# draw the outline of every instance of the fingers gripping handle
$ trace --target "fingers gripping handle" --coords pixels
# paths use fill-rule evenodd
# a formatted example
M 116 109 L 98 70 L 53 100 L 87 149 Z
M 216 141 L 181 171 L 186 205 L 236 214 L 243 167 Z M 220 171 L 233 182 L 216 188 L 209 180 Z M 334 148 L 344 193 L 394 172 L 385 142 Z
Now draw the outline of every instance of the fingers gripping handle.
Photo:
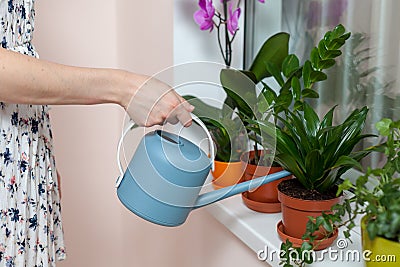
M 130 120 L 127 125 L 122 134 L 119 140 L 117 150 L 117 162 L 120 174 L 116 182 L 116 183 L 115 187 L 118 188 L 121 182 L 124 175 L 123 166 L 122 168 L 121 158 L 120 158 L 123 141 L 126 135 L 133 129 L 137 127 L 137 125 L 131 120 Z M 201 126 L 204 131 L 206 134 L 208 139 L 209 153 L 208 157 L 211 159 L 211 169 L 214 170 L 214 145 L 210 134 L 207 128 L 203 122 L 195 115 L 191 114 L 192 119 L 200 126 Z

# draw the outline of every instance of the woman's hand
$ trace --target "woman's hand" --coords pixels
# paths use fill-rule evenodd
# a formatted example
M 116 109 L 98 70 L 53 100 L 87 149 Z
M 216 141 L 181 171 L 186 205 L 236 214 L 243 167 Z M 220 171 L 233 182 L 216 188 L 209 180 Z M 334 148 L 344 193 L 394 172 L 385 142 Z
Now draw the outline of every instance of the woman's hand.
M 174 90 L 168 85 L 155 78 L 151 78 L 143 75 L 140 79 L 136 78 L 135 84 L 139 84 L 135 89 L 130 99 L 125 99 L 125 101 L 130 101 L 123 104 L 127 112 L 133 121 L 141 126 L 151 126 L 168 122 L 173 124 L 180 123 L 185 126 L 190 126 L 191 122 L 190 112 L 192 112 L 194 108 Z

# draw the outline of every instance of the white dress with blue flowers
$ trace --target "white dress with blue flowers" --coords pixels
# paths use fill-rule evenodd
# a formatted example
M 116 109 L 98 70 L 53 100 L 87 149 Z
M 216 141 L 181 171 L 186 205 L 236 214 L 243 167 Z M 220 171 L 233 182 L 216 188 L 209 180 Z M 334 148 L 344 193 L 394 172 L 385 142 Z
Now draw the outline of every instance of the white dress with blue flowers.
M 19 105 L 0 102 L 0 266 L 35 267 L 55 266 L 55 261 L 65 258 L 63 235 L 60 212 L 60 201 L 55 164 L 52 145 L 52 136 L 47 106 L 35 105 Z M 33 57 L 38 56 L 31 43 L 34 26 L 34 0 L 0 0 L 0 46 Z

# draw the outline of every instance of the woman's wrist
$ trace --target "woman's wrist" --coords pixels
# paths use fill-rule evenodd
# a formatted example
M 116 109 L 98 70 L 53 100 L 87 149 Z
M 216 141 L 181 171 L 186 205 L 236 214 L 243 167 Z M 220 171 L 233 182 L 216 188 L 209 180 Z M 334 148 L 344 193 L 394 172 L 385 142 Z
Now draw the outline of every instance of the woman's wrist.
M 143 83 L 147 80 L 147 76 L 133 73 L 127 71 L 121 70 L 111 70 L 111 80 L 109 75 L 108 77 L 109 81 L 109 93 L 110 91 L 109 98 L 108 102 L 116 103 L 122 107 L 126 110 L 132 98 Z

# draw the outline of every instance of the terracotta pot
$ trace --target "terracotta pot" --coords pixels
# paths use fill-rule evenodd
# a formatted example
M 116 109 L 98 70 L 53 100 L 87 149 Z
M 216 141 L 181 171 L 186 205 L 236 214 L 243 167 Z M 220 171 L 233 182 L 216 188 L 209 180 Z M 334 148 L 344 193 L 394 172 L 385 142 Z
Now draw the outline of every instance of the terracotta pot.
M 366 229 L 366 217 L 363 217 L 361 221 L 362 238 L 362 242 L 363 252 L 368 250 L 372 253 L 366 255 L 370 260 L 365 259 L 366 265 L 368 267 L 375 267 L 379 266 L 390 267 L 399 266 L 398 260 L 400 259 L 400 243 L 381 237 L 375 237 L 372 241 L 369 237 L 368 233 Z
M 332 199 L 326 200 L 305 200 L 291 197 L 285 194 L 278 190 L 278 199 L 280 200 L 282 208 L 282 216 L 283 230 L 285 234 L 292 237 L 301 239 L 306 230 L 306 225 L 309 219 L 308 216 L 316 217 L 322 215 L 322 212 L 329 212 L 332 206 L 339 203 L 341 197 L 337 197 Z
M 227 162 L 215 161 L 215 168 L 213 172 L 212 171 L 213 178 L 212 182 L 214 189 L 218 189 L 236 184 L 241 182 L 242 180 L 243 171 L 241 162 Z
M 281 212 L 281 205 L 278 199 L 278 195 L 277 188 L 278 184 L 283 180 L 289 179 L 293 176 L 288 176 L 264 185 L 263 185 L 252 191 L 249 191 L 242 193 L 242 199 L 244 203 L 247 207 L 258 212 L 271 213 Z M 241 157 L 241 162 L 242 162 L 244 171 L 243 180 L 246 181 L 263 176 L 277 172 L 281 171 L 284 169 L 281 167 L 259 166 L 248 163 L 248 159 L 254 158 L 255 151 L 245 152 Z
M 301 247 L 304 241 L 300 238 L 296 238 L 288 235 L 284 232 L 284 227 L 282 221 L 279 221 L 277 225 L 277 230 L 278 234 L 282 241 L 286 242 L 287 238 L 293 245 L 293 247 Z M 334 233 L 329 237 L 327 239 L 321 240 L 323 241 L 317 240 L 314 242 L 318 244 L 314 249 L 315 251 L 322 250 L 330 246 L 337 237 L 338 235 L 338 229 L 336 229 Z

